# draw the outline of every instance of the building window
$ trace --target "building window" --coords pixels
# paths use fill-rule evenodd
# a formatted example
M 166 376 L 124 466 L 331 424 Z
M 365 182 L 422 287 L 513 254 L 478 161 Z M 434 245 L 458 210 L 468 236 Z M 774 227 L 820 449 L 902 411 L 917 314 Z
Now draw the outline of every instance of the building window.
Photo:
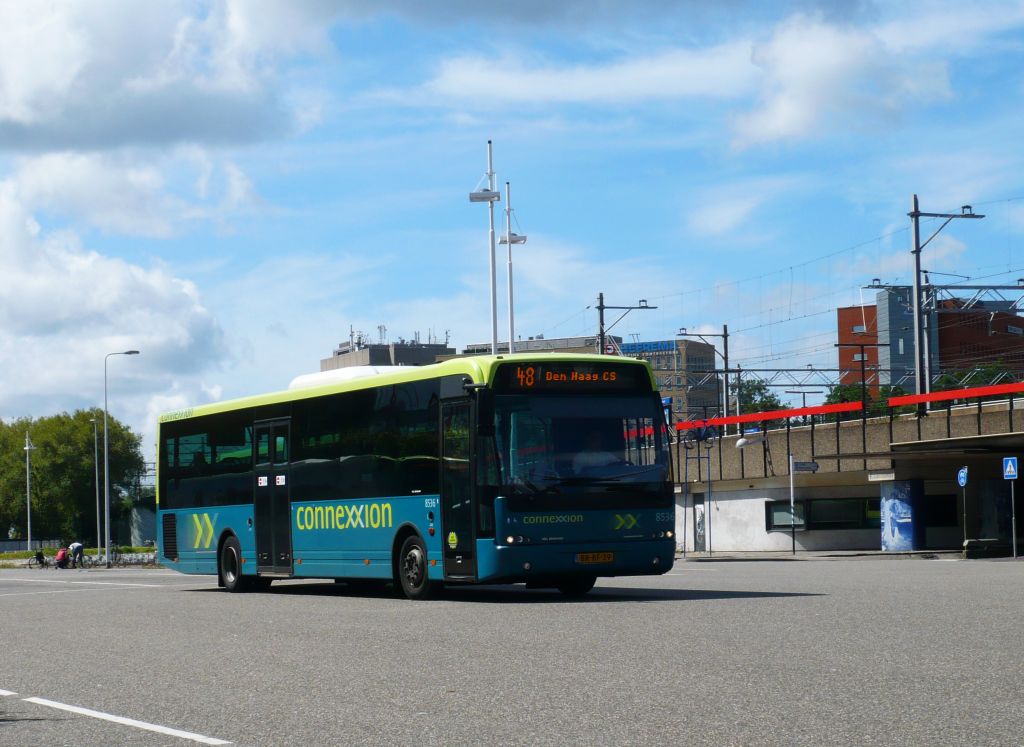
M 819 530 L 870 529 L 880 527 L 880 498 L 843 498 L 839 499 L 815 499 L 795 502 L 796 529 Z M 926 499 L 926 525 L 931 526 L 945 526 L 951 515 L 955 527 L 955 496 L 930 497 Z M 766 502 L 766 531 L 790 531 L 790 509 L 788 500 Z M 952 497 L 952 510 L 949 502 Z
M 768 501 L 765 506 L 766 514 L 766 527 L 767 531 L 791 530 L 791 512 L 789 500 L 785 501 Z M 793 508 L 795 516 L 795 529 L 805 530 L 804 509 L 804 501 L 795 501 Z
M 865 325 L 854 325 L 851 331 L 855 334 L 863 334 L 867 331 Z
M 904 340 L 905 339 L 901 338 L 898 341 L 898 350 L 900 356 L 904 355 Z
M 865 513 L 865 499 L 819 499 L 811 502 L 810 511 L 810 527 L 814 529 L 856 529 L 864 527 Z
M 867 357 L 865 353 L 856 353 L 858 354 L 854 354 L 852 360 L 855 361 L 863 361 L 867 359 Z

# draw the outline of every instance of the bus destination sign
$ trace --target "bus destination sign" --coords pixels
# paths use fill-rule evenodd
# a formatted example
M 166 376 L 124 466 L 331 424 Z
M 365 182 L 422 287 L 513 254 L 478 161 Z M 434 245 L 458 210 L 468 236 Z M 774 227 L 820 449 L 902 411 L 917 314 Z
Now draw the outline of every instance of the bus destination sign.
M 496 374 L 494 387 L 495 391 L 548 391 L 571 390 L 630 391 L 652 391 L 646 367 L 613 363 L 571 362 L 542 362 L 533 361 L 526 363 L 511 363 L 500 366 Z

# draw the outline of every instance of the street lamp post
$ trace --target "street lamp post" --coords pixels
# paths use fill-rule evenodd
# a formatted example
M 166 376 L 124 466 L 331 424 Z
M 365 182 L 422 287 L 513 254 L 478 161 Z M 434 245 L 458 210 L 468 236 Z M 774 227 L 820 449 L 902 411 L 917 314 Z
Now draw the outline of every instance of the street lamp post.
M 27 514 L 27 550 L 31 551 L 31 543 L 32 539 L 31 528 L 31 486 L 30 463 L 30 454 L 35 448 L 30 439 L 28 432 L 26 432 L 24 449 L 26 454 L 26 492 Z
M 492 354 L 497 354 L 497 308 L 494 214 L 494 203 L 500 200 L 500 193 L 494 189 L 494 178 L 492 150 L 492 141 L 488 140 L 487 146 L 488 169 L 486 174 L 488 182 L 487 188 L 469 193 L 469 202 L 484 202 L 488 204 L 489 216 L 489 257 L 491 325 L 492 329 L 491 350 Z
M 507 244 L 508 321 L 509 353 L 514 353 L 515 338 L 514 333 L 513 298 L 512 244 L 526 244 L 527 236 L 514 233 L 511 227 L 511 217 L 512 213 L 510 191 L 510 183 L 506 181 L 506 232 L 500 239 L 499 244 Z
M 105 564 L 108 569 L 111 565 L 110 557 L 110 521 L 111 517 L 110 508 L 109 451 L 108 406 L 107 365 L 109 357 L 117 355 L 139 355 L 138 349 L 118 352 L 108 353 L 104 359 L 104 484 L 105 506 L 105 530 L 104 534 L 105 542 Z
M 100 498 L 99 481 L 99 466 L 98 443 L 98 422 L 97 418 L 91 418 L 90 421 L 94 427 L 94 464 L 95 480 L 94 478 L 96 501 L 96 525 L 97 539 L 96 552 L 97 562 L 99 561 L 101 544 Z

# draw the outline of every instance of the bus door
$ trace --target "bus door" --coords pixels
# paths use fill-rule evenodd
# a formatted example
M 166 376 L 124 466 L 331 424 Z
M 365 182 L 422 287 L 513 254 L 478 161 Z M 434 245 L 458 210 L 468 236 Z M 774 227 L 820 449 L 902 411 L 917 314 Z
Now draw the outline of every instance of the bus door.
M 292 570 L 290 488 L 288 480 L 290 420 L 277 420 L 254 424 L 256 443 L 254 502 L 257 566 L 258 572 L 268 575 L 283 574 L 290 575 Z
M 472 424 L 470 399 L 450 401 L 443 401 L 441 405 L 441 438 L 442 450 L 440 486 L 445 578 L 455 578 L 472 579 L 476 577 L 475 542 L 473 501 L 473 463 L 471 459 Z

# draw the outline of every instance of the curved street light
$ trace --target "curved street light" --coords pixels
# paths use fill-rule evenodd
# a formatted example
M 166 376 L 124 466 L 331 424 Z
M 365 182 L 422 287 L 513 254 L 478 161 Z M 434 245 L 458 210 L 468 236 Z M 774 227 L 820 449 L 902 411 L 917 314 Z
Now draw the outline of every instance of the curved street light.
M 104 359 L 104 483 L 105 505 L 105 564 L 107 568 L 111 568 L 110 553 L 110 491 L 109 468 L 109 446 L 107 376 L 107 361 L 111 356 L 120 355 L 139 355 L 138 349 L 118 352 L 108 353 Z
M 508 319 L 509 353 L 514 353 L 515 338 L 514 333 L 513 298 L 513 282 L 512 245 L 519 244 L 526 244 L 527 236 L 513 232 L 511 226 L 511 208 L 510 183 L 506 181 L 506 233 L 499 239 L 499 244 L 507 245 L 508 303 Z
M 30 465 L 30 456 L 32 451 L 36 449 L 30 439 L 28 432 L 26 432 L 24 449 L 26 453 L 26 492 L 27 514 L 27 550 L 31 551 L 31 543 L 32 539 L 31 528 L 31 488 Z

